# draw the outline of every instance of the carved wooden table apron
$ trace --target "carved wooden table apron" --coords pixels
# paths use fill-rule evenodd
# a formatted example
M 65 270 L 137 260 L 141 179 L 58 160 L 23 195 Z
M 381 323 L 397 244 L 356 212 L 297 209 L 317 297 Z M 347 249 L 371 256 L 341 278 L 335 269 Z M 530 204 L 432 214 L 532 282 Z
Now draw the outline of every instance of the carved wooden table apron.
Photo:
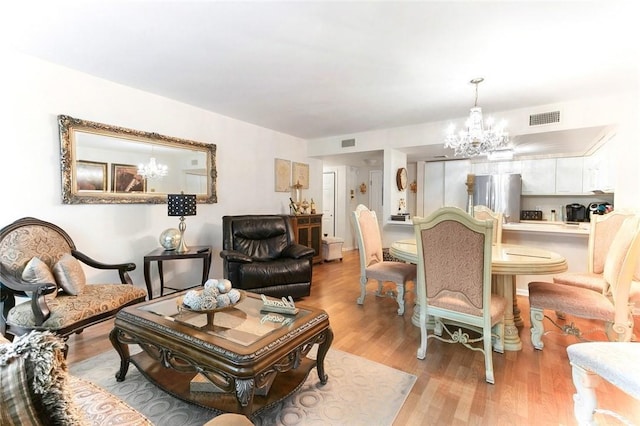
M 148 301 L 122 310 L 116 316 L 114 329 L 110 332 L 110 340 L 121 358 L 120 370 L 115 374 L 118 381 L 124 381 L 131 362 L 154 384 L 176 397 L 195 404 L 227 412 L 235 412 L 249 416 L 289 396 L 303 384 L 312 368 L 316 366 L 321 383 L 325 384 L 328 378 L 324 370 L 324 359 L 334 337 L 325 311 L 302 305 L 297 306 L 299 311 L 295 316 L 272 313 L 261 313 L 262 301 L 258 295 L 250 293 L 235 306 L 211 315 L 186 311 L 177 307 L 177 299 L 183 292 Z M 194 377 L 201 380 L 199 384 L 215 388 L 204 391 L 192 391 Z M 318 344 L 317 361 L 306 356 L 314 344 Z M 128 347 L 134 343 L 144 349 L 131 357 Z
M 520 351 L 522 346 L 513 312 L 518 308 L 515 296 L 515 276 L 519 274 L 531 275 L 544 274 L 554 274 L 563 272 L 567 270 L 567 262 L 565 258 L 557 253 L 539 248 L 502 243 L 492 246 L 492 271 L 496 284 L 495 292 L 504 297 L 507 301 L 504 317 L 505 334 L 504 349 L 508 351 Z M 408 239 L 395 242 L 390 247 L 390 254 L 404 261 L 417 264 L 417 249 L 415 239 Z M 419 326 L 419 306 L 416 302 L 412 322 L 415 326 Z

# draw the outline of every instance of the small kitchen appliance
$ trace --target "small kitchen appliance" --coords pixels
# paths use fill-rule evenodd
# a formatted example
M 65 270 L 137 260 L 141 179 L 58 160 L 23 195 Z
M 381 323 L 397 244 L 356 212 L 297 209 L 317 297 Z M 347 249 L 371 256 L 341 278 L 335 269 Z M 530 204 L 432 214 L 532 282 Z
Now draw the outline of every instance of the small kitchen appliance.
M 567 204 L 565 208 L 566 213 L 565 217 L 567 222 L 587 222 L 590 220 L 585 206 L 581 204 L 575 203 Z

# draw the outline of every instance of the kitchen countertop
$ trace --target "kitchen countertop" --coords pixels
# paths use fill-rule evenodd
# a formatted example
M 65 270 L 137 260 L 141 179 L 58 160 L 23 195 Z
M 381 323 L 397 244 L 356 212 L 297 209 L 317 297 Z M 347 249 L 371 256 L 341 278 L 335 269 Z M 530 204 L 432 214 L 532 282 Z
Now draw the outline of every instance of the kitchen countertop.
M 589 235 L 590 223 L 588 222 L 583 222 L 576 224 L 568 224 L 564 222 L 538 221 L 519 221 L 521 222 L 503 224 L 503 232 L 507 232 L 511 231 L 518 232 L 525 232 L 548 233 L 560 234 Z

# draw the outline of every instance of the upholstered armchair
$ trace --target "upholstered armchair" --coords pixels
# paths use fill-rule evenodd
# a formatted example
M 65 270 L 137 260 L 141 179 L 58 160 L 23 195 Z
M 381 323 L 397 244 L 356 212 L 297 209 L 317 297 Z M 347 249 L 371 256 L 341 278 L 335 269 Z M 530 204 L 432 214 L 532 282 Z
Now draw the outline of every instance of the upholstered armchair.
M 450 343 L 460 343 L 468 348 L 483 352 L 485 363 L 485 381 L 494 384 L 492 349 L 502 353 L 504 349 L 504 313 L 506 306 L 506 299 L 491 292 L 491 273 L 493 222 L 488 220 L 476 220 L 464 211 L 454 207 L 443 207 L 426 218 L 414 218 L 418 260 L 416 287 L 420 312 L 420 326 L 421 342 L 417 352 L 418 359 L 425 359 L 427 354 L 427 342 L 430 337 Z M 433 317 L 435 326 L 433 334 L 427 334 L 427 321 L 429 316 Z M 467 329 L 480 333 L 479 338 L 469 334 Z M 482 348 L 473 345 L 482 342 Z M 444 330 L 449 336 L 443 337 Z
M 116 264 L 107 264 L 99 262 L 78 251 L 70 236 L 57 225 L 34 218 L 27 217 L 18 220 L 0 230 L 0 304 L 1 310 L 0 331 L 4 335 L 15 336 L 24 334 L 31 330 L 48 330 L 66 339 L 71 334 L 81 332 L 84 328 L 111 318 L 123 307 L 144 301 L 146 297 L 146 291 L 132 285 L 128 272 L 135 269 L 135 264 L 130 263 Z M 87 284 L 82 264 L 102 270 L 111 270 L 119 276 L 119 283 Z M 16 304 L 21 298 L 27 299 Z
M 604 263 L 603 277 L 607 294 L 587 288 L 548 282 L 530 282 L 528 286 L 531 324 L 531 342 L 536 349 L 542 350 L 544 346 L 541 338 L 545 334 L 543 321 L 545 317 L 544 310 L 553 310 L 578 317 L 603 321 L 607 338 L 611 341 L 629 341 L 633 334 L 632 308 L 629 302 L 629 294 L 632 280 L 640 254 L 640 240 L 639 217 L 632 216 L 625 219 L 612 241 Z M 581 337 L 583 333 L 572 324 L 559 327 L 565 333 Z
M 382 242 L 376 213 L 360 203 L 352 213 L 352 222 L 357 238 L 360 262 L 360 285 L 361 293 L 356 303 L 363 305 L 366 295 L 366 285 L 370 279 L 377 281 L 378 285 L 376 296 L 383 296 L 382 287 L 384 282 L 394 282 L 397 290 L 396 299 L 398 306 L 397 315 L 403 315 L 405 311 L 405 287 L 408 281 L 415 281 L 416 275 L 416 265 L 393 260 L 384 260 Z
M 223 250 L 219 253 L 223 260 L 223 276 L 232 282 L 233 287 L 271 296 L 299 298 L 310 295 L 312 276 L 312 259 L 315 251 L 311 248 L 296 243 L 292 226 L 289 217 L 285 215 L 243 215 L 239 216 L 224 216 L 222 221 L 223 231 Z

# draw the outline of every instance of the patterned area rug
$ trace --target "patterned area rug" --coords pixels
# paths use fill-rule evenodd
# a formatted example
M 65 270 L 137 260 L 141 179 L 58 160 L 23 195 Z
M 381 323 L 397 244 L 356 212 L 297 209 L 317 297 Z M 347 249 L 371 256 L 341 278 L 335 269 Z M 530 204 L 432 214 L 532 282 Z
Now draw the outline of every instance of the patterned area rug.
M 261 412 L 257 417 L 251 420 L 258 426 L 285 425 L 391 425 L 415 382 L 416 376 L 337 350 L 330 349 L 325 360 L 325 370 L 330 378 L 325 386 L 320 385 L 316 369 L 312 370 L 305 382 L 299 390 L 276 405 Z M 69 367 L 71 374 L 87 379 L 113 393 L 144 414 L 155 424 L 165 426 L 199 426 L 216 416 L 217 412 L 186 403 L 167 394 L 146 380 L 132 364 L 125 381 L 118 384 L 114 377 L 119 365 L 119 356 L 112 350 Z

